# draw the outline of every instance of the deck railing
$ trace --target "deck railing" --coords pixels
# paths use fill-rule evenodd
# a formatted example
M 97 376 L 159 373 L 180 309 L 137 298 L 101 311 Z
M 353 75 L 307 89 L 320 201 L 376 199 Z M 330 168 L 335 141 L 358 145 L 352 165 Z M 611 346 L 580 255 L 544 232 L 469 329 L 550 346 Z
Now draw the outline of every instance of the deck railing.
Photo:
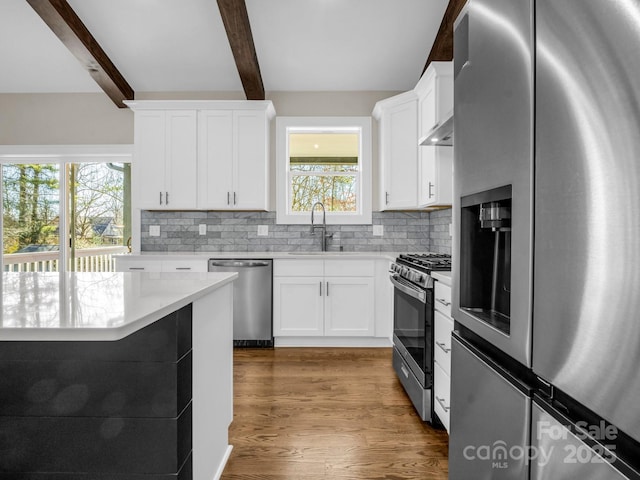
M 59 251 L 49 251 L 47 252 L 19 253 L 3 255 L 3 265 L 4 271 L 11 272 L 49 272 L 58 271 Z M 127 252 L 127 248 L 122 246 L 112 246 L 108 247 L 102 247 L 79 249 L 75 250 L 75 261 L 74 270 L 80 272 L 108 272 L 115 271 L 115 261 L 113 255 Z

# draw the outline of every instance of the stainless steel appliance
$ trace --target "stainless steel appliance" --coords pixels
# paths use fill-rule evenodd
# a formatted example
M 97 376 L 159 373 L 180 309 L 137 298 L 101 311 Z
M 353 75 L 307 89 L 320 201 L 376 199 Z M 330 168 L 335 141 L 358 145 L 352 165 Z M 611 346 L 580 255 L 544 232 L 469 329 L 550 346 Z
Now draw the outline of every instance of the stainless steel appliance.
M 640 64 L 640 2 L 624 0 L 469 0 L 455 24 L 454 61 L 455 101 L 453 302 L 452 313 L 456 322 L 452 348 L 450 478 L 591 479 L 640 478 L 640 377 L 636 371 L 640 360 L 640 276 L 636 273 L 640 255 L 640 86 L 637 80 Z M 510 227 L 491 241 L 492 221 L 509 219 Z
M 273 347 L 272 294 L 272 283 L 273 261 L 269 259 L 265 260 L 249 259 L 209 259 L 209 271 L 216 272 L 238 272 L 239 278 L 234 282 L 233 319 L 233 331 L 234 347 Z
M 432 392 L 433 378 L 433 318 L 434 314 L 433 293 L 433 280 L 429 273 L 434 270 L 451 270 L 450 256 L 441 254 L 416 253 L 412 254 L 401 254 L 390 267 L 390 279 L 394 287 L 394 300 L 393 367 L 405 390 L 423 421 L 434 421 Z

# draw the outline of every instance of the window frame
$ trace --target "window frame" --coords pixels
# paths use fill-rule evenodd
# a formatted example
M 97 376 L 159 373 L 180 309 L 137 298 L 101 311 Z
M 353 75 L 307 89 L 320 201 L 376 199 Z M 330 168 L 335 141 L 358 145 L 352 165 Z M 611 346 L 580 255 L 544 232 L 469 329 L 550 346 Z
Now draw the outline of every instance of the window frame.
M 310 224 L 310 212 L 293 213 L 290 209 L 291 203 L 290 198 L 291 186 L 290 182 L 289 143 L 289 133 L 298 133 L 306 131 L 326 130 L 329 134 L 332 130 L 340 132 L 349 129 L 357 129 L 360 135 L 359 169 L 356 176 L 357 182 L 357 212 L 326 212 L 326 224 L 353 225 L 372 224 L 372 160 L 371 117 L 276 117 L 276 224 Z
M 2 145 L 0 149 L 0 164 L 59 164 L 58 174 L 60 185 L 66 185 L 59 190 L 59 232 L 59 246 L 69 245 L 70 234 L 67 215 L 69 198 L 65 179 L 68 164 L 77 163 L 133 163 L 133 145 Z M 0 168 L 0 239 L 3 239 L 4 232 L 2 192 L 2 172 Z M 67 272 L 68 256 L 68 248 L 60 248 L 58 262 L 64 269 L 59 272 Z M 0 256 L 0 272 L 4 270 L 4 248 Z M 132 235 L 135 229 L 133 214 L 131 220 Z

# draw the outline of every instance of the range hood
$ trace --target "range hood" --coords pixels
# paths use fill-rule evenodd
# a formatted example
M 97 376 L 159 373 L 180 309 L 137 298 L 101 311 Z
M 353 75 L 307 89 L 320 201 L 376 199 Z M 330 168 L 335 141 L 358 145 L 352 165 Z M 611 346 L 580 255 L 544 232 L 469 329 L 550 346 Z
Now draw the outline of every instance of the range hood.
M 437 146 L 453 146 L 453 110 L 446 115 L 446 120 L 440 124 L 437 124 L 426 136 L 419 138 L 419 145 L 424 146 L 432 145 Z

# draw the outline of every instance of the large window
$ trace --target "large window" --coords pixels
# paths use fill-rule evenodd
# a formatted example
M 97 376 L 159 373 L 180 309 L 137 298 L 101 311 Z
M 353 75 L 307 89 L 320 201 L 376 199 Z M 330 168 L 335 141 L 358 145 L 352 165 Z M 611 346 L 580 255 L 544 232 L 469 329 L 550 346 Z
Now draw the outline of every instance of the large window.
M 3 153 L 1 160 L 3 267 L 4 271 L 112 271 L 114 266 L 112 255 L 126 251 L 126 244 L 131 234 L 130 197 L 130 155 L 86 155 L 14 156 Z
M 309 223 L 311 209 L 316 202 L 321 202 L 325 207 L 327 223 L 340 224 L 371 224 L 371 152 L 370 121 L 369 117 L 278 117 L 277 125 L 277 223 Z

